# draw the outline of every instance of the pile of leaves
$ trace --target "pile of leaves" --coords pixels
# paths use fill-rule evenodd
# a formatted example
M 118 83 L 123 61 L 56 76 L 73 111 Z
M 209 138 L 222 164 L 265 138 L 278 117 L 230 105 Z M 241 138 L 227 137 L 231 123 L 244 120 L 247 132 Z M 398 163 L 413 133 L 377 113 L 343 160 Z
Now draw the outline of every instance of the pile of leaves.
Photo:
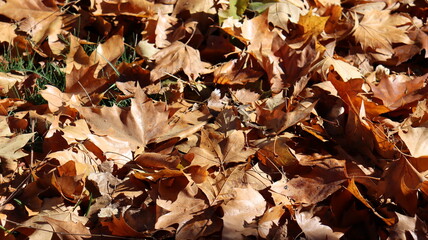
M 38 71 L 10 69 L 0 74 L 0 156 L 1 160 L 0 207 L 1 239 L 143 239 L 219 239 L 297 239 L 426 239 L 428 216 L 428 64 L 427 2 L 423 0 L 328 0 L 228 1 L 200 0 L 76 0 L 8 0 L 0 2 L 0 41 L 3 52 L 0 62 L 3 69 L 20 59 L 42 70 L 52 65 L 64 75 L 65 79 L 48 79 Z

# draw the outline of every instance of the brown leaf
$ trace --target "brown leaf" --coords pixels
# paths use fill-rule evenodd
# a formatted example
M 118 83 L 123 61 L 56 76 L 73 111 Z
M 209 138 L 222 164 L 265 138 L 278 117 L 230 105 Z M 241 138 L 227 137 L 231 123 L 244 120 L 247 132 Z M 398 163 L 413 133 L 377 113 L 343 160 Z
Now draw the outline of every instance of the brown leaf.
M 103 74 L 101 70 L 106 71 L 110 69 L 111 72 L 112 67 L 123 53 L 125 49 L 124 46 L 123 37 L 119 35 L 114 35 L 106 41 L 98 46 L 92 53 L 89 58 L 91 65 L 97 64 L 96 70 L 94 72 L 94 76 L 99 76 Z
M 329 17 L 323 17 L 314 15 L 312 10 L 310 10 L 306 15 L 300 16 L 298 24 L 302 28 L 298 28 L 299 34 L 297 34 L 298 37 L 294 39 L 290 40 L 290 47 L 295 48 L 293 49 L 301 48 L 305 43 L 313 38 L 317 38 L 324 30 L 327 21 Z
M 96 93 L 100 93 L 107 89 L 106 83 L 108 83 L 107 79 L 93 77 L 97 68 L 97 64 L 87 67 L 83 67 L 79 69 L 72 69 L 71 73 L 66 76 L 66 84 L 65 93 L 69 93 L 71 94 L 78 95 L 81 97 L 85 97 L 89 98 L 88 102 L 91 102 L 93 104 L 97 104 L 90 99 L 90 98 L 92 94 Z
M 23 31 L 26 32 L 32 36 L 32 40 L 37 44 L 39 44 L 48 36 L 55 36 L 60 33 L 62 21 L 62 18 L 60 17 L 61 13 L 59 9 L 56 5 L 45 5 L 44 2 L 23 1 L 15 0 L 11 0 L 5 4 L 0 7 L 0 14 L 8 17 L 14 20 L 19 21 L 23 20 L 20 24 L 19 28 Z
M 411 20 L 407 16 L 400 14 L 390 14 L 390 10 L 383 10 L 381 11 L 373 9 L 365 12 L 361 22 L 357 18 L 356 21 L 354 35 L 357 41 L 360 43 L 364 50 L 370 51 L 371 49 L 385 56 L 378 60 L 384 60 L 391 57 L 394 52 L 392 48 L 392 43 L 398 43 L 411 44 L 413 43 L 407 35 L 405 26 L 411 24 Z
M 213 82 L 219 84 L 223 84 L 232 85 L 236 84 L 243 85 L 249 82 L 254 82 L 258 80 L 264 73 L 259 71 L 254 70 L 254 67 L 250 66 L 245 66 L 247 60 L 244 58 L 239 60 L 232 60 L 217 68 L 214 72 L 214 78 Z
M 101 224 L 104 226 L 108 227 L 112 234 L 116 236 L 136 237 L 145 237 L 145 234 L 138 232 L 130 226 L 128 224 L 123 216 L 121 216 L 118 218 L 114 216 L 113 217 L 111 222 L 102 221 Z
M 291 111 L 287 112 L 284 111 L 286 104 L 285 102 L 271 110 L 265 108 L 266 104 L 261 105 L 256 107 L 257 117 L 256 121 L 260 124 L 266 126 L 268 130 L 278 134 L 284 131 L 288 128 L 295 125 L 301 121 L 306 119 L 310 114 L 314 108 L 317 102 L 304 102 L 304 104 L 300 104 L 296 106 L 296 108 Z
M 368 200 L 365 199 L 359 190 L 353 178 L 348 181 L 348 183 L 347 190 L 356 198 L 368 208 L 378 217 L 382 220 L 389 226 L 393 225 L 395 222 L 396 221 L 392 218 L 388 218 L 384 217 L 374 209 L 371 205 Z
M 279 225 L 279 221 L 285 212 L 286 211 L 283 205 L 276 205 L 275 207 L 269 208 L 261 218 L 258 223 L 258 233 L 260 237 L 267 238 L 269 234 L 272 229 Z
M 199 51 L 179 41 L 176 41 L 169 46 L 161 50 L 154 55 L 153 56 L 156 62 L 156 66 L 151 72 L 151 80 L 156 81 L 170 74 L 175 74 L 180 71 L 183 70 L 190 80 L 196 80 L 200 75 L 206 71 L 207 64 L 201 61 Z
M 189 221 L 194 217 L 194 215 L 207 208 L 208 206 L 205 200 L 201 196 L 198 192 L 198 187 L 191 187 L 192 183 L 189 183 L 185 188 L 180 191 L 176 197 L 176 201 L 172 201 L 167 199 L 160 198 L 156 200 L 157 205 L 161 207 L 169 212 L 159 217 L 158 221 L 156 222 L 155 229 L 161 229 L 177 223 L 179 224 L 177 231 L 178 231 Z
M 272 4 L 269 8 L 269 12 L 268 19 L 273 25 L 281 28 L 288 32 L 290 32 L 289 25 L 288 27 L 289 22 L 296 23 L 298 23 L 301 14 L 304 8 L 305 7 L 303 2 L 295 1 L 288 1 L 284 2 L 276 2 Z
M 208 132 L 202 131 L 201 139 L 201 143 L 199 147 L 195 147 L 190 150 L 188 154 L 194 154 L 195 157 L 192 161 L 191 165 L 194 166 L 194 165 L 205 166 L 209 168 L 213 166 L 223 166 L 229 163 L 234 163 L 245 162 L 249 156 L 255 153 L 255 150 L 250 148 L 246 147 L 246 141 L 244 133 L 241 131 L 234 131 L 226 138 L 222 140 L 218 140 L 212 139 L 208 136 Z
M 152 140 L 164 133 L 168 128 L 168 112 L 164 103 L 155 103 L 150 99 L 145 96 L 141 89 L 138 89 L 135 94 L 135 98 L 131 99 L 131 105 L 130 109 L 122 109 L 116 106 L 110 107 L 96 107 L 92 108 L 84 107 L 79 107 L 78 109 L 88 123 L 94 133 L 98 135 L 106 135 L 114 139 L 128 142 L 130 145 L 130 150 L 134 151 L 138 148 L 143 148 Z
M 380 80 L 379 84 L 375 85 L 375 84 L 369 81 L 371 87 L 375 97 L 381 100 L 385 106 L 391 110 L 395 110 L 404 106 L 410 103 L 415 102 L 424 98 L 428 92 L 428 88 L 423 86 L 428 78 L 428 74 L 418 77 L 413 78 L 403 74 L 397 75 L 399 74 L 390 75 L 385 72 L 386 71 L 378 70 L 376 72 L 371 74 L 370 79 L 375 78 Z
M 422 186 L 423 182 L 427 181 L 426 177 L 415 168 L 412 163 L 403 156 L 398 160 L 392 162 L 384 173 L 384 176 L 381 182 L 379 182 L 379 194 L 381 194 L 385 197 L 389 197 L 410 214 L 414 214 L 417 209 L 417 205 L 418 197 L 417 195 L 418 191 Z
M 151 15 L 154 7 L 154 3 L 146 0 L 129 0 L 125 1 L 117 0 L 96 0 L 93 5 L 95 10 L 94 15 L 112 16 L 127 15 L 138 17 L 147 17 Z

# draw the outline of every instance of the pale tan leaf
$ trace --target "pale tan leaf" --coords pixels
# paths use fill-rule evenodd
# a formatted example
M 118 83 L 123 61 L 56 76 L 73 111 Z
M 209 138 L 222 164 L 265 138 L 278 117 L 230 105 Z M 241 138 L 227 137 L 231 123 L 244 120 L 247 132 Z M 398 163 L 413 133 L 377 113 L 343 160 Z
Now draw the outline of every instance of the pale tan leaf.
M 426 156 L 424 157 L 428 156 L 428 128 L 424 127 L 409 127 L 406 129 L 400 129 L 399 131 L 399 135 L 409 149 L 411 155 L 416 158 Z
M 77 222 L 63 221 L 48 217 L 49 216 L 44 216 L 44 219 L 51 225 L 55 232 L 57 232 L 57 236 L 62 240 L 83 240 L 83 238 L 90 238 L 91 236 L 90 230 L 86 228 L 81 222 Z
M 357 21 L 354 34 L 356 40 L 360 43 L 364 50 L 372 49 L 383 54 L 392 56 L 393 53 L 392 44 L 397 43 L 412 44 L 413 42 L 407 35 L 405 30 L 399 27 L 412 23 L 410 19 L 404 15 L 396 14 L 391 15 L 389 10 L 384 10 L 380 11 L 375 9 L 366 11 L 363 18 L 360 23 Z
M 8 131 L 2 132 L 2 136 L 0 136 L 0 158 L 3 159 L 10 161 L 10 160 L 14 160 L 18 159 L 27 155 L 27 154 L 22 151 L 22 149 L 27 143 L 35 133 L 21 134 L 16 135 L 10 134 L 10 130 Z M 0 128 L 3 129 L 9 129 L 8 125 L 6 119 L 1 119 L 0 122 Z
M 253 235 L 257 235 L 257 229 L 253 226 L 251 226 L 252 223 L 256 223 L 255 218 L 262 215 L 264 213 L 266 206 L 266 202 L 262 195 L 257 191 L 250 187 L 245 188 L 235 188 L 236 197 L 222 206 L 224 212 L 223 221 L 224 224 L 222 232 L 222 239 L 242 239 L 242 235 L 247 236 Z
M 324 225 L 319 221 L 322 220 L 318 217 L 309 212 L 296 212 L 296 220 L 298 224 L 302 230 L 308 240 L 326 239 L 327 240 L 339 240 L 344 234 L 340 232 L 334 232 L 329 226 L 325 225 Z
M 91 55 L 89 60 L 92 65 L 96 63 L 98 64 L 93 76 L 98 76 L 99 72 L 106 67 L 112 67 L 109 65 L 113 64 L 114 65 L 119 58 L 123 53 L 125 49 L 124 46 L 123 37 L 119 35 L 114 35 L 106 41 L 98 46 Z
M 1 14 L 10 18 L 17 21 L 22 21 L 19 25 L 19 29 L 26 32 L 32 36 L 32 40 L 37 44 L 40 44 L 46 37 L 50 35 L 55 36 L 60 33 L 62 23 L 62 19 L 60 9 L 56 5 L 50 6 L 45 5 L 43 1 L 31 0 L 19 1 L 21 0 L 10 0 L 5 4 L 0 7 L 0 14 Z

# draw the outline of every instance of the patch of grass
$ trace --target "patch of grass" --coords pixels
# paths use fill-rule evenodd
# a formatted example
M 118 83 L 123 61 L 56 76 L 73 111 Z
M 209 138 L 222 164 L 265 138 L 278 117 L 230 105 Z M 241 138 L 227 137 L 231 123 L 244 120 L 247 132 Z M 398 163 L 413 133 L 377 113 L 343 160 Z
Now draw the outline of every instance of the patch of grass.
M 58 88 L 63 91 L 65 87 L 65 73 L 61 71 L 62 63 L 56 61 L 52 59 L 44 59 L 39 61 L 39 57 L 34 54 L 26 56 L 18 57 L 12 57 L 11 50 L 4 50 L 3 57 L 4 61 L 0 63 L 0 71 L 9 73 L 12 72 L 16 72 L 24 74 L 29 74 L 33 73 L 39 75 L 39 77 L 36 81 L 36 85 L 33 90 L 28 89 L 24 92 L 24 96 L 20 96 L 21 98 L 33 103 L 34 104 L 42 104 L 47 102 L 38 94 L 39 90 L 44 89 L 46 85 L 52 85 Z
M 46 88 L 45 85 L 52 85 L 64 92 L 65 86 L 65 74 L 61 69 L 65 67 L 64 61 L 58 61 L 54 59 L 46 59 L 41 57 L 35 53 L 33 54 L 26 54 L 26 56 L 22 56 L 14 57 L 12 53 L 13 49 L 5 49 L 2 54 L 3 60 L 0 64 L 0 72 L 5 72 L 10 73 L 16 72 L 24 74 L 29 74 L 34 73 L 40 76 L 36 81 L 36 86 L 32 89 L 25 90 L 24 95 L 19 97 L 37 105 L 46 103 L 46 101 L 38 92 L 41 90 Z M 129 42 L 131 44 L 125 44 L 125 50 L 121 57 L 117 61 L 116 65 L 122 62 L 130 63 L 135 61 L 138 56 L 135 50 L 135 47 L 137 43 L 137 36 L 135 35 L 127 38 L 132 38 Z M 111 98 L 107 97 L 106 99 L 102 100 L 101 105 L 111 106 L 116 105 L 120 107 L 125 107 L 130 105 L 130 100 L 128 99 L 117 102 L 115 98 Z M 84 51 L 89 55 L 97 48 L 98 44 L 83 44 Z M 119 91 L 116 86 L 112 86 L 110 90 Z M 101 38 L 98 42 L 99 44 L 102 40 Z M 115 69 L 117 74 L 119 72 Z

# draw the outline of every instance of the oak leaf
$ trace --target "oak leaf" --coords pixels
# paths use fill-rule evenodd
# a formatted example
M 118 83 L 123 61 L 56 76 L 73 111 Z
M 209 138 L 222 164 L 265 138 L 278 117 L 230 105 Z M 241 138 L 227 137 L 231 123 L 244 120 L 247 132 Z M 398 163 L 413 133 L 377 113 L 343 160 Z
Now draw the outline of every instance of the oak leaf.
M 52 227 L 57 234 L 58 238 L 62 240 L 83 240 L 83 238 L 90 238 L 91 236 L 90 230 L 86 228 L 81 222 L 77 222 L 63 221 L 48 217 L 49 216 L 44 216 L 44 218 Z

